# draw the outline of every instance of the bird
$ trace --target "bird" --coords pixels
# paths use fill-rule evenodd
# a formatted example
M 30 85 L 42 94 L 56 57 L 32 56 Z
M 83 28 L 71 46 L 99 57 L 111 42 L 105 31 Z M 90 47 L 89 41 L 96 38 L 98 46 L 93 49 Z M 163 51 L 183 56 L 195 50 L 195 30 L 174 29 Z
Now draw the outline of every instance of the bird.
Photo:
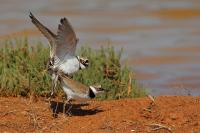
M 61 83 L 61 88 L 62 86 L 63 90 L 67 96 L 67 99 L 64 103 L 63 108 L 63 114 L 66 114 L 65 109 L 67 103 L 69 103 L 69 107 L 67 111 L 67 114 L 71 115 L 71 113 L 70 111 L 72 107 L 71 101 L 75 100 L 78 101 L 83 101 L 95 98 L 97 95 L 104 92 L 104 90 L 101 85 L 93 85 L 87 86 L 83 84 L 82 83 L 77 81 L 70 78 L 64 74 L 63 73 L 59 73 L 59 79 Z
M 78 38 L 77 38 L 72 26 L 69 22 L 65 17 L 60 19 L 60 23 L 58 26 L 57 34 L 55 34 L 49 29 L 45 26 L 30 12 L 29 16 L 32 22 L 39 30 L 48 40 L 49 41 L 50 53 L 50 57 L 47 64 L 47 69 L 51 76 L 52 80 L 52 86 L 51 95 L 52 97 L 57 84 L 58 78 L 58 76 L 57 71 L 61 72 L 70 77 L 76 72 L 89 66 L 89 61 L 87 58 L 76 56 L 75 53 L 76 47 L 78 42 Z

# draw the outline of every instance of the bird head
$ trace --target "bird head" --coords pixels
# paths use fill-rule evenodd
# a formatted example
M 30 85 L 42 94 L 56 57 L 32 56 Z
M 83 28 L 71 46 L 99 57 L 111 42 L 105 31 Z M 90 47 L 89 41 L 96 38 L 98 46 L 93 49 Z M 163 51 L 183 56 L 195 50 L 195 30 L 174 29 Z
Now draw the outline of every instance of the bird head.
M 92 85 L 94 86 L 90 86 L 90 88 L 93 92 L 95 95 L 99 93 L 105 92 L 104 91 L 104 90 L 101 85 Z
M 89 65 L 89 60 L 86 58 L 77 56 L 78 59 L 80 63 L 80 69 L 84 69 L 88 67 Z

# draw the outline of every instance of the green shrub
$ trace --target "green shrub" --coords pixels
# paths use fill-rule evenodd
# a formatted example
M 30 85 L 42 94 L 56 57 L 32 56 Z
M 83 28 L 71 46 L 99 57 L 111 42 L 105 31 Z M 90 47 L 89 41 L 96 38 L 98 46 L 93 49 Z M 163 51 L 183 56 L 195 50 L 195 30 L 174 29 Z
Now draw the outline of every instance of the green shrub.
M 31 47 L 28 43 L 28 41 L 25 37 L 25 39 L 21 39 L 11 40 L 6 41 L 1 44 L 2 48 L 0 48 L 0 96 L 19 96 L 17 95 L 25 96 L 29 96 L 33 94 L 40 96 L 45 96 L 50 93 L 51 87 L 51 79 L 45 70 L 46 64 L 49 57 L 49 51 L 41 42 Z M 106 92 L 98 97 L 101 99 L 117 99 L 127 97 L 139 97 L 145 95 L 144 89 L 138 86 L 135 80 L 130 77 L 131 72 L 129 68 L 125 66 L 122 67 L 120 64 L 120 60 L 122 52 L 115 52 L 113 47 L 102 48 L 99 50 L 94 50 L 86 46 L 81 48 L 78 53 L 81 56 L 87 57 L 90 62 L 89 68 L 80 71 L 74 75 L 74 79 L 79 81 L 87 85 L 100 84 L 106 89 Z

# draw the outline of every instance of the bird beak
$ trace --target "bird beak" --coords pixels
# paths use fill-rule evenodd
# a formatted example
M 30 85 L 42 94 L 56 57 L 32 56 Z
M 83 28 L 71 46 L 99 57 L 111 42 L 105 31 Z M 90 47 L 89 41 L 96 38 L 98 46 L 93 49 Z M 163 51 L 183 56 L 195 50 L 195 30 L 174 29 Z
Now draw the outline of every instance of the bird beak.
M 102 92 L 104 92 L 105 89 L 101 88 L 98 88 L 97 91 Z
M 104 92 L 105 89 L 101 87 L 103 86 L 100 85 L 96 85 L 98 86 L 94 86 L 98 92 Z
M 87 68 L 89 65 L 89 60 L 86 60 L 84 63 L 84 64 Z
M 79 58 L 80 63 L 85 67 L 88 67 L 89 65 L 89 60 L 85 58 Z

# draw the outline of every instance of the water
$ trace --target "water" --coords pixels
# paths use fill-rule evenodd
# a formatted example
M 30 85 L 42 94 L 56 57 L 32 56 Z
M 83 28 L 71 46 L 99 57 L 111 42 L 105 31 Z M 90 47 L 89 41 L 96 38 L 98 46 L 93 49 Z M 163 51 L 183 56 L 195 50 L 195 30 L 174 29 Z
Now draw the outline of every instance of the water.
M 33 1 L 29 0 L 22 0 L 14 1 L 0 0 L 0 39 L 3 40 L 10 36 L 18 37 L 26 35 L 32 41 L 40 40 L 47 44 L 47 41 L 37 30 L 31 23 L 28 17 L 29 10 L 33 12 L 43 23 L 55 32 L 60 18 L 64 16 L 69 18 L 80 40 L 78 47 L 87 44 L 95 48 L 104 45 L 114 45 L 117 49 L 124 48 L 124 54 L 123 59 L 127 59 L 131 68 L 136 71 L 135 78 L 153 95 L 199 95 L 200 93 L 200 40 L 200 0 L 150 0 L 126 0 L 122 1 L 118 0 L 75 0 L 71 1 L 67 0 L 59 0 L 55 1 L 51 0 L 37 0 Z

